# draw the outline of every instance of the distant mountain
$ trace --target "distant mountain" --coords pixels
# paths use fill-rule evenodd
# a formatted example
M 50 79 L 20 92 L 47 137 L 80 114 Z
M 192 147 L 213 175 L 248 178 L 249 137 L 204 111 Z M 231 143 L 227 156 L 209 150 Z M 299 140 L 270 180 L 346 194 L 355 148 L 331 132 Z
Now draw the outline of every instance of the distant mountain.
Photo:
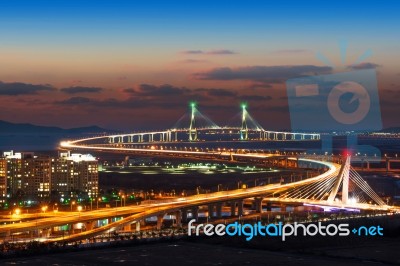
M 103 133 L 121 133 L 118 131 L 105 129 L 97 126 L 81 127 L 77 128 L 65 129 L 57 127 L 43 126 L 34 125 L 26 123 L 12 123 L 0 120 L 0 151 L 10 150 L 23 151 L 51 151 L 56 150 L 59 144 L 62 140 L 87 136 L 92 136 Z
M 77 128 L 65 129 L 57 127 L 43 126 L 39 126 L 27 123 L 13 123 L 0 120 L 0 134 L 25 134 L 29 135 L 44 134 L 54 135 L 85 134 L 92 134 L 90 133 L 96 134 L 104 132 L 117 132 L 119 131 L 105 129 L 95 126 L 81 127 Z

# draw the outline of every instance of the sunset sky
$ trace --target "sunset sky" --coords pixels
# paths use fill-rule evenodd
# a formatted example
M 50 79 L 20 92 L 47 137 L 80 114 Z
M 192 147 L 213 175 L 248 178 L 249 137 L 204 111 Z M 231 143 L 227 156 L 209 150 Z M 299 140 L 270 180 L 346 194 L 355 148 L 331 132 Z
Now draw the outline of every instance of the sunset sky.
M 384 127 L 399 126 L 400 97 L 400 1 L 305 1 L 90 1 L 0 1 L 0 120 L 41 125 L 58 126 L 66 128 L 94 125 L 112 129 L 129 130 L 171 127 L 187 110 L 189 101 L 195 100 L 202 112 L 221 125 L 240 111 L 240 102 L 248 102 L 250 112 L 265 129 L 290 129 L 285 83 L 286 79 L 307 75 L 325 74 L 376 67 Z M 346 58 L 342 63 L 340 50 L 342 44 L 347 44 Z M 329 66 L 318 57 L 317 52 L 326 56 L 334 66 Z M 373 52 L 361 61 L 356 60 L 367 51 Z

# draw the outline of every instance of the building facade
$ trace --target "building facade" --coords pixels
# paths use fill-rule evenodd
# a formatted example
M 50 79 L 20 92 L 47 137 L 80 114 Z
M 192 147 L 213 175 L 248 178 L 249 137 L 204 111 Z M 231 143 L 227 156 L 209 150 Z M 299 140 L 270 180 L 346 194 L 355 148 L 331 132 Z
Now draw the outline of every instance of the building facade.
M 81 154 L 71 154 L 68 152 L 60 153 L 60 157 L 52 159 L 52 181 L 51 190 L 57 192 L 60 196 L 69 198 L 78 196 L 78 194 L 83 194 L 91 198 L 97 197 L 98 193 L 98 162 L 95 157 L 88 154 L 85 155 Z
M 9 152 L 5 152 L 0 159 L 0 195 L 4 202 L 7 198 L 30 197 L 40 200 L 47 199 L 50 195 L 50 190 L 51 174 L 50 167 L 51 161 L 49 156 L 35 156 L 32 152 L 24 153 L 15 153 L 11 151 Z
M 4 203 L 6 199 L 7 195 L 7 167 L 6 169 L 7 164 L 6 160 L 2 159 L 0 159 L 0 203 Z
M 93 156 L 80 154 L 60 153 L 60 157 L 36 156 L 32 153 L 15 153 L 11 151 L 4 153 L 0 160 L 0 203 L 4 203 L 7 199 L 24 198 L 41 201 L 49 199 L 51 195 L 55 193 L 60 196 L 68 198 L 79 195 L 92 197 L 96 197 L 98 193 L 98 162 Z

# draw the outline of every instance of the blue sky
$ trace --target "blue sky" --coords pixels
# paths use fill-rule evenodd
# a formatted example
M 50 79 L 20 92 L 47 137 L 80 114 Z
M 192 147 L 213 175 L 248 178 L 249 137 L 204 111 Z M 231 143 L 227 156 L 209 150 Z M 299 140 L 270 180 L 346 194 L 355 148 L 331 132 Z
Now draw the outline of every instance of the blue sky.
M 150 113 L 143 107 L 136 107 L 132 110 L 118 109 L 109 110 L 105 108 L 94 111 L 104 114 L 104 120 L 90 115 L 96 107 L 74 106 L 77 97 L 97 103 L 101 101 L 129 101 L 143 100 L 142 84 L 156 86 L 159 90 L 164 83 L 179 89 L 187 88 L 195 92 L 190 95 L 202 99 L 208 95 L 198 95 L 198 88 L 232 90 L 237 97 L 231 102 L 237 103 L 251 95 L 282 99 L 286 96 L 282 80 L 265 84 L 265 80 L 237 79 L 230 81 L 198 78 L 219 69 L 254 71 L 257 67 L 314 65 L 321 68 L 325 65 L 314 55 L 319 51 L 344 70 L 369 48 L 373 55 L 364 62 L 377 68 L 382 98 L 392 107 L 383 113 L 393 113 L 395 104 L 390 93 L 399 89 L 399 55 L 400 43 L 398 31 L 400 24 L 399 12 L 400 2 L 396 1 L 0 1 L 0 81 L 12 87 L 15 82 L 31 85 L 51 85 L 55 90 L 15 95 L 0 91 L 0 101 L 9 103 L 15 101 L 3 114 L 0 119 L 70 127 L 93 124 L 123 128 L 135 113 Z M 287 102 L 249 102 L 254 108 L 255 116 L 264 123 L 277 128 L 288 127 Z M 38 118 L 49 110 L 56 110 L 62 116 L 76 115 L 82 118 L 66 122 L 51 118 Z M 73 86 L 102 88 L 95 93 L 84 91 L 79 95 L 67 95 L 60 89 Z M 341 66 L 339 43 L 344 39 L 348 45 L 347 60 Z M 167 120 L 171 122 L 185 111 L 186 105 L 181 103 L 181 108 L 169 111 Z M 149 105 L 161 108 L 165 102 L 161 99 L 146 95 Z M 226 112 L 225 117 L 232 111 L 223 107 L 218 112 L 210 105 L 204 104 L 204 109 L 215 115 Z M 283 117 L 274 122 L 263 117 L 264 108 Z M 385 114 L 385 125 L 396 125 L 396 119 Z M 147 122 L 137 118 L 136 123 L 143 127 L 149 126 Z M 178 101 L 175 95 L 170 95 L 165 101 Z M 39 101 L 47 110 L 31 105 Z M 131 88 L 140 94 L 127 93 Z M 32 116 L 23 115 L 28 108 Z M 257 86 L 266 89 L 254 91 Z M 217 120 L 225 120 L 222 114 Z M 69 101 L 70 105 L 59 105 Z M 275 68 L 261 68 L 268 71 Z M 115 118 L 119 117 L 121 125 Z
M 379 42 L 380 37 L 393 37 L 393 41 L 399 38 L 395 31 L 400 21 L 398 14 L 400 3 L 396 1 L 323 1 L 170 1 L 1 1 L 0 6 L 1 29 L 3 33 L 3 42 L 17 37 L 21 39 L 34 37 L 32 41 L 42 44 L 51 41 L 51 34 L 56 34 L 61 45 L 69 38 L 83 38 L 83 44 L 88 33 L 91 37 L 89 42 L 94 43 L 99 40 L 104 40 L 109 36 L 121 38 L 125 40 L 135 40 L 135 34 L 139 34 L 143 38 L 149 38 L 154 40 L 165 37 L 171 38 L 176 37 L 173 44 L 186 43 L 190 41 L 183 38 L 183 34 L 195 41 L 205 38 L 212 42 L 212 38 L 231 38 L 237 41 L 240 39 L 259 36 L 263 40 L 268 40 L 271 36 L 262 33 L 276 34 L 275 38 L 284 37 L 283 41 L 293 41 L 293 37 L 298 37 L 300 42 L 304 39 L 315 37 L 314 43 L 323 42 L 324 37 L 335 39 L 339 38 L 367 40 L 369 36 L 375 35 L 368 41 Z

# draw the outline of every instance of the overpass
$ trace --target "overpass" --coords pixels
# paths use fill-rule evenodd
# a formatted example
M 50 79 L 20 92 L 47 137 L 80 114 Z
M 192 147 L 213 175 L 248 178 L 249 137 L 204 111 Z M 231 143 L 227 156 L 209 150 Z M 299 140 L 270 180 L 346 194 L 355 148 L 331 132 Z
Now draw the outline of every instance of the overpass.
M 0 234 L 8 236 L 16 233 L 27 232 L 31 234 L 38 230 L 46 232 L 45 241 L 51 242 L 64 241 L 74 241 L 89 238 L 136 224 L 136 230 L 140 230 L 140 222 L 149 217 L 157 217 L 157 228 L 161 227 L 164 215 L 173 213 L 179 225 L 190 216 L 197 220 L 200 207 L 206 207 L 209 213 L 221 218 L 223 205 L 230 207 L 231 216 L 243 216 L 243 201 L 251 198 L 255 203 L 257 212 L 261 214 L 263 204 L 280 203 L 278 204 L 316 205 L 328 208 L 388 211 L 399 211 L 398 208 L 387 206 L 373 190 L 350 165 L 350 156 L 340 163 L 315 158 L 311 159 L 298 156 L 281 155 L 266 153 L 250 153 L 242 150 L 205 148 L 205 149 L 174 147 L 173 143 L 186 141 L 191 142 L 203 142 L 202 135 L 219 136 L 225 134 L 236 136 L 232 141 L 286 141 L 319 140 L 320 134 L 267 131 L 257 124 L 246 110 L 246 106 L 242 106 L 241 123 L 240 127 L 220 127 L 204 116 L 191 104 L 190 125 L 186 128 L 175 127 L 168 130 L 99 136 L 81 139 L 64 141 L 60 143 L 60 147 L 66 149 L 170 157 L 180 157 L 204 160 L 237 161 L 269 167 L 294 168 L 316 168 L 324 170 L 318 175 L 288 183 L 279 183 L 260 186 L 171 199 L 149 202 L 136 206 L 121 207 L 85 212 L 76 212 L 68 214 L 63 214 L 16 223 L 4 225 L 0 228 Z M 55 238 L 48 238 L 53 228 L 62 225 L 69 225 L 71 235 Z M 73 226 L 79 223 L 84 223 L 85 230 L 80 232 L 74 232 Z M 107 224 L 97 227 L 98 221 L 107 219 Z M 199 127 L 199 120 L 205 120 L 205 126 Z
M 27 232 L 31 234 L 40 229 L 49 237 L 52 228 L 63 225 L 69 225 L 72 229 L 74 224 L 85 223 L 85 230 L 77 233 L 72 230 L 70 235 L 56 238 L 45 237 L 46 241 L 52 242 L 65 241 L 73 241 L 85 239 L 108 232 L 135 225 L 137 230 L 140 230 L 140 222 L 149 217 L 157 217 L 157 227 L 160 228 L 165 214 L 173 214 L 176 218 L 178 226 L 189 217 L 188 213 L 197 220 L 199 208 L 203 206 L 207 207 L 209 213 L 215 213 L 215 217 L 221 217 L 223 205 L 229 206 L 231 210 L 231 216 L 243 216 L 243 203 L 245 199 L 253 199 L 256 204 L 256 211 L 262 213 L 262 203 L 297 204 L 301 205 L 305 204 L 322 206 L 341 209 L 350 208 L 354 209 L 386 211 L 400 211 L 396 208 L 387 206 L 372 189 L 350 166 L 350 157 L 341 165 L 335 163 L 295 157 L 286 156 L 284 161 L 288 161 L 290 165 L 298 167 L 312 166 L 327 169 L 322 174 L 294 182 L 284 184 L 278 183 L 255 187 L 232 190 L 156 201 L 135 206 L 113 208 L 79 213 L 75 212 L 68 215 L 62 215 L 5 225 L 0 228 L 0 234 L 8 236 L 16 233 Z M 262 160 L 270 161 L 277 158 L 269 154 L 231 154 L 227 152 L 215 155 L 245 159 L 252 162 Z M 179 151 L 164 151 L 148 150 L 156 155 L 173 153 Z M 209 153 L 193 151 L 184 154 L 192 156 L 201 156 Z M 97 221 L 108 218 L 107 224 L 96 228 Z

